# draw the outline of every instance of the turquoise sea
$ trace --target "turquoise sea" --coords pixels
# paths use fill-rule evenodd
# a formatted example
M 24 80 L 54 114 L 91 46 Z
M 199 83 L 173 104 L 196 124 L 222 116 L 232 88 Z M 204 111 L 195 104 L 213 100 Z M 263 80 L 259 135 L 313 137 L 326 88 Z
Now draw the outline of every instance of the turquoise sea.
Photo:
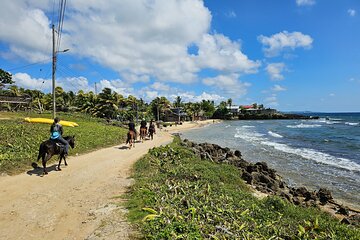
M 316 190 L 323 186 L 330 189 L 336 199 L 351 206 L 360 208 L 360 113 L 310 113 L 314 116 L 320 116 L 319 120 L 258 120 L 236 121 L 225 121 L 221 123 L 208 126 L 183 133 L 182 137 L 197 142 L 209 142 L 241 151 L 245 160 L 252 162 L 265 161 L 281 175 L 290 186 L 304 186 L 311 190 Z

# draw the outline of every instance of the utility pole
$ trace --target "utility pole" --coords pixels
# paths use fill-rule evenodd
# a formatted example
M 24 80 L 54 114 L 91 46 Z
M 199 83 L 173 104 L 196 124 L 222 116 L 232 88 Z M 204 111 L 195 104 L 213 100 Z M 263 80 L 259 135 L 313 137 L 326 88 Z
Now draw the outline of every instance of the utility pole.
M 53 41 L 52 58 L 52 85 L 53 103 L 53 118 L 57 117 L 56 116 L 56 105 L 55 88 L 55 81 L 56 63 L 56 58 L 55 41 L 55 32 L 54 23 L 52 26 L 52 37 Z
M 94 83 L 95 89 L 95 95 L 97 95 L 97 83 L 96 82 Z

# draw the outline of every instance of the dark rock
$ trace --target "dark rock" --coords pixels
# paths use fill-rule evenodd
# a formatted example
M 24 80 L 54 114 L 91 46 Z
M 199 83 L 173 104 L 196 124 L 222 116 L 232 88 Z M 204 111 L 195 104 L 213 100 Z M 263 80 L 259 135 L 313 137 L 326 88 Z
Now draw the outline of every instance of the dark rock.
M 234 153 L 230 151 L 231 152 L 227 152 L 226 154 L 226 158 L 231 158 L 235 157 Z
M 341 221 L 341 223 L 345 224 L 350 225 L 351 223 L 347 218 L 343 218 Z
M 258 172 L 259 168 L 258 170 L 258 166 L 251 164 L 249 164 L 246 169 L 246 171 L 250 173 L 257 172 Z
M 312 200 L 316 201 L 317 197 L 316 196 L 316 192 L 309 192 L 309 191 L 305 193 L 304 198 L 305 196 L 305 201 L 308 201 Z
M 317 196 L 322 204 L 325 204 L 334 198 L 332 196 L 330 191 L 331 190 L 329 190 L 325 188 L 320 188 L 318 192 L 317 191 Z
M 357 215 L 352 215 L 347 218 L 350 222 L 350 224 L 355 226 L 360 227 L 360 214 L 355 214 Z
M 296 196 L 305 197 L 308 192 L 308 191 L 305 187 L 301 187 L 299 188 L 298 188 L 293 191 L 293 195 Z
M 293 196 L 292 201 L 295 205 L 301 205 L 302 203 L 302 202 L 298 197 L 294 197 Z
M 347 216 L 349 216 L 349 209 L 347 207 L 341 206 L 340 207 L 336 213 L 339 214 Z
M 277 193 L 279 192 L 279 188 L 278 183 L 274 181 L 270 181 L 267 185 L 268 188 L 272 190 L 272 192 Z
M 235 166 L 242 169 L 246 169 L 249 164 L 248 162 L 242 159 L 240 159 L 234 162 L 234 164 Z
M 248 184 L 252 184 L 252 182 L 253 178 L 251 174 L 245 171 L 243 171 L 241 178 L 247 182 Z
M 266 173 L 269 169 L 268 166 L 266 162 L 258 162 L 254 164 L 256 165 L 256 167 L 257 165 L 261 172 L 262 171 L 266 171 Z
M 262 173 L 254 172 L 252 173 L 253 177 L 253 181 L 255 182 L 267 184 L 271 182 L 271 179 L 267 176 Z
M 238 157 L 239 158 L 243 157 L 242 156 L 241 152 L 239 150 L 235 150 L 234 155 Z
M 284 199 L 285 199 L 290 202 L 291 202 L 291 196 L 288 194 L 282 191 L 279 193 L 279 196 L 283 198 Z

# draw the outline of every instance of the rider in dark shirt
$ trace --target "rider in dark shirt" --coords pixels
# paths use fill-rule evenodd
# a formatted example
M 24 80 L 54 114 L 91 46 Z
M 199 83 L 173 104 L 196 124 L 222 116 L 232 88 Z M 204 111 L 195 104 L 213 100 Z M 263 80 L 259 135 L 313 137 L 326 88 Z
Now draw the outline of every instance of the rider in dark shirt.
M 135 138 L 136 140 L 137 132 L 135 128 L 135 124 L 133 120 L 130 120 L 129 125 L 128 123 L 129 129 L 129 131 L 133 131 L 135 134 Z
M 143 118 L 140 124 L 140 128 L 146 128 L 147 130 L 147 125 L 146 127 L 147 124 L 144 118 Z

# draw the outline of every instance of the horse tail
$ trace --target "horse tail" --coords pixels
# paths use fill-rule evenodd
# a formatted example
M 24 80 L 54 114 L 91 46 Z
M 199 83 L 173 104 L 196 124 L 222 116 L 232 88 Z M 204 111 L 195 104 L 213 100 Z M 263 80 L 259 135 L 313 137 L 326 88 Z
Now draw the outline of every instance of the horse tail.
M 45 155 L 44 150 L 44 146 L 43 148 L 44 144 L 42 143 L 41 142 L 39 149 L 38 158 L 37 156 L 37 161 L 39 161 L 39 160 L 42 156 L 44 153 Z
M 129 143 L 131 138 L 130 131 L 127 133 L 127 137 L 126 144 L 128 144 Z

